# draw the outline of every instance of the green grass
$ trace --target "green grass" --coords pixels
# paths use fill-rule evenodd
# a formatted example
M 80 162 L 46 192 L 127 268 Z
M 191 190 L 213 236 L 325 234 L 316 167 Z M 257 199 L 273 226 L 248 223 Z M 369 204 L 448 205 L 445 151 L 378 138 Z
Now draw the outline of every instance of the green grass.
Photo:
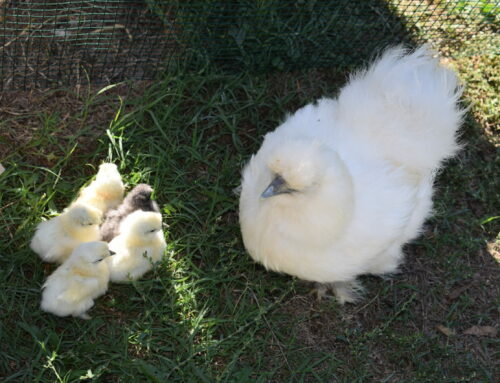
M 0 285 L 0 378 L 4 382 L 391 382 L 493 382 L 498 380 L 498 339 L 462 334 L 473 325 L 498 327 L 498 265 L 493 259 L 500 223 L 498 201 L 500 158 L 498 151 L 498 58 L 488 55 L 466 56 L 448 60 L 468 85 L 464 101 L 472 106 L 461 135 L 466 148 L 440 173 L 435 201 L 436 214 L 427 223 L 424 235 L 408 247 L 403 272 L 390 280 L 363 277 L 368 292 L 360 304 L 341 307 L 334 302 L 316 303 L 306 283 L 267 271 L 252 262 L 244 250 L 239 232 L 236 189 L 244 162 L 259 148 L 264 134 L 277 126 L 287 113 L 321 96 L 333 94 L 344 81 L 344 74 L 332 69 L 263 75 L 222 73 L 218 68 L 206 67 L 190 73 L 173 72 L 137 95 L 119 101 L 117 88 L 84 97 L 58 91 L 45 96 L 43 106 L 52 100 L 53 106 L 37 109 L 37 102 L 14 116 L 3 113 L 0 125 L 0 153 L 8 153 L 0 160 L 7 170 L 0 177 Z M 140 282 L 112 286 L 90 311 L 93 320 L 59 318 L 39 311 L 40 287 L 53 268 L 42 263 L 27 247 L 37 223 L 64 208 L 103 160 L 117 163 L 129 188 L 142 181 L 152 184 L 167 225 L 168 257 Z M 456 334 L 447 336 L 437 329 L 438 324 L 452 329 Z M 60 100 L 75 99 L 69 111 Z

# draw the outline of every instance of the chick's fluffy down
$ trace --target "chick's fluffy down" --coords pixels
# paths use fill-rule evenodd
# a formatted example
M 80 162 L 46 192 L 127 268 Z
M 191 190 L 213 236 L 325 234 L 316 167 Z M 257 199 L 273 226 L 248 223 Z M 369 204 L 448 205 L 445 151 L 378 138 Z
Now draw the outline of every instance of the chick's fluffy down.
M 386 51 L 370 68 L 354 75 L 336 99 L 322 99 L 299 110 L 274 131 L 267 134 L 259 151 L 253 156 L 244 170 L 240 200 L 240 225 L 245 246 L 252 258 L 269 269 L 290 274 L 305 280 L 329 284 L 341 302 L 355 301 L 354 290 L 360 288 L 355 278 L 364 273 L 383 274 L 395 272 L 402 257 L 402 246 L 419 235 L 423 222 L 431 212 L 434 175 L 444 160 L 454 155 L 457 150 L 456 135 L 463 113 L 457 105 L 461 93 L 455 73 L 442 67 L 425 47 L 410 53 L 399 47 Z
M 99 170 L 95 179 L 88 186 L 81 190 L 76 201 L 78 203 L 84 203 L 92 206 L 100 210 L 104 214 L 110 209 L 116 208 L 123 201 L 124 191 L 124 186 L 120 175 L 115 164 L 108 163 L 104 163 L 99 166 Z
M 42 222 L 37 226 L 35 234 L 30 244 L 31 249 L 39 255 L 41 259 L 47 262 L 57 262 L 61 263 L 68 258 L 76 246 L 84 242 L 95 241 L 99 239 L 99 226 L 102 215 L 101 211 L 89 205 L 78 203 L 72 205 L 58 216 L 46 221 Z
M 107 242 L 95 241 L 81 244 L 76 248 L 68 259 L 52 274 L 47 279 L 43 287 L 41 309 L 58 316 L 73 316 L 85 319 L 89 318 L 86 313 L 94 304 L 94 299 L 104 294 L 107 290 L 109 279 L 109 270 L 107 262 L 104 261 L 110 254 Z
M 119 233 L 120 224 L 125 217 L 137 210 L 160 212 L 160 210 L 157 204 L 151 197 L 153 190 L 151 186 L 146 184 L 139 184 L 131 190 L 123 201 L 118 207 L 117 209 L 111 210 L 106 214 L 104 221 L 100 228 L 101 239 L 108 242 L 118 235 Z
M 141 278 L 144 274 L 152 269 L 152 265 L 162 259 L 166 246 L 164 235 L 162 229 L 162 219 L 160 213 L 152 212 L 147 212 L 139 210 L 130 214 L 121 222 L 120 229 L 120 234 L 111 241 L 108 247 L 117 254 L 108 259 L 111 275 L 111 281 L 116 282 L 126 281 L 130 279 L 135 280 Z

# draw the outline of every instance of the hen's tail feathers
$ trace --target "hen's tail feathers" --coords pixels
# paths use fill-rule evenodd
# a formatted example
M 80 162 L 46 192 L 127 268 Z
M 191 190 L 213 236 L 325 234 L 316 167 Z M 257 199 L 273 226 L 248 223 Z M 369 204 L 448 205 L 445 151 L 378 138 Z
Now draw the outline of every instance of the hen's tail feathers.
M 462 88 L 456 75 L 453 71 L 440 65 L 439 61 L 427 47 L 423 47 L 411 52 L 401 47 L 395 47 L 387 50 L 367 69 L 353 75 L 348 84 L 341 90 L 338 101 L 338 116 L 343 125 L 372 148 L 389 160 L 418 171 L 435 170 L 446 159 L 454 155 L 460 147 L 457 141 L 457 132 L 465 111 L 458 106 L 462 92 Z

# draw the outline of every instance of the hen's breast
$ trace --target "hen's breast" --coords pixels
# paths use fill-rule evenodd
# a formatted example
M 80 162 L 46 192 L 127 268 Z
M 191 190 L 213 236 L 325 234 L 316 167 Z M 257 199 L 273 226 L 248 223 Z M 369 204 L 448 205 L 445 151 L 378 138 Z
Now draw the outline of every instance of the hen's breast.
M 320 184 L 305 192 L 285 194 L 268 198 L 261 198 L 260 193 L 264 190 L 259 180 L 262 169 L 254 163 L 250 163 L 244 173 L 240 203 L 240 221 L 243 239 L 245 246 L 253 259 L 272 270 L 286 273 L 310 280 L 320 280 L 325 272 L 322 262 L 336 243 L 342 239 L 350 224 L 354 209 L 353 186 L 347 169 L 339 162 L 335 167 L 328 169 Z
M 396 243 L 401 244 L 416 236 L 431 207 L 431 182 L 383 160 L 365 159 L 352 153 L 344 158 L 351 182 L 336 180 L 315 197 L 294 199 L 290 194 L 275 200 L 261 199 L 243 190 L 240 202 L 240 219 L 244 243 L 250 255 L 268 269 L 293 275 L 305 280 L 328 282 L 347 280 L 369 271 L 373 259 Z

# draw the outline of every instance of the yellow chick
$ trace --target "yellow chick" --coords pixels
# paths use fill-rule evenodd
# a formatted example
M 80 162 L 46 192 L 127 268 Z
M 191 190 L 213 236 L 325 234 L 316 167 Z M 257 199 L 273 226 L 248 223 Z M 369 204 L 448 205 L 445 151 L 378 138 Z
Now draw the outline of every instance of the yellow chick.
M 37 226 L 35 234 L 30 244 L 31 249 L 40 256 L 41 259 L 47 262 L 57 262 L 61 263 L 68 258 L 76 246 L 84 242 L 97 241 L 100 237 L 99 230 L 99 226 L 102 216 L 101 211 L 91 206 L 79 203 L 72 205 L 68 208 L 60 215 L 49 220 L 42 222 Z
M 104 260 L 111 254 L 107 243 L 102 241 L 95 241 L 81 244 L 76 248 L 68 259 L 52 274 L 47 279 L 42 288 L 43 290 L 41 304 L 41 309 L 45 311 L 61 317 L 70 316 L 79 317 L 83 319 L 91 319 L 86 313 L 94 304 L 94 299 L 102 295 L 106 292 L 109 281 L 109 269 L 108 264 Z
M 124 193 L 124 186 L 120 175 L 115 164 L 108 163 L 104 163 L 99 166 L 99 170 L 94 181 L 91 182 L 88 186 L 81 190 L 79 195 L 75 203 L 86 203 L 100 210 L 103 214 L 109 210 L 115 208 L 123 201 Z
M 111 281 L 116 282 L 138 279 L 152 269 L 152 263 L 159 261 L 162 257 L 166 248 L 166 244 L 162 228 L 162 221 L 161 214 L 156 212 L 149 212 L 138 210 L 127 216 L 120 224 L 120 234 L 109 243 L 109 248 L 117 254 L 108 260 Z

